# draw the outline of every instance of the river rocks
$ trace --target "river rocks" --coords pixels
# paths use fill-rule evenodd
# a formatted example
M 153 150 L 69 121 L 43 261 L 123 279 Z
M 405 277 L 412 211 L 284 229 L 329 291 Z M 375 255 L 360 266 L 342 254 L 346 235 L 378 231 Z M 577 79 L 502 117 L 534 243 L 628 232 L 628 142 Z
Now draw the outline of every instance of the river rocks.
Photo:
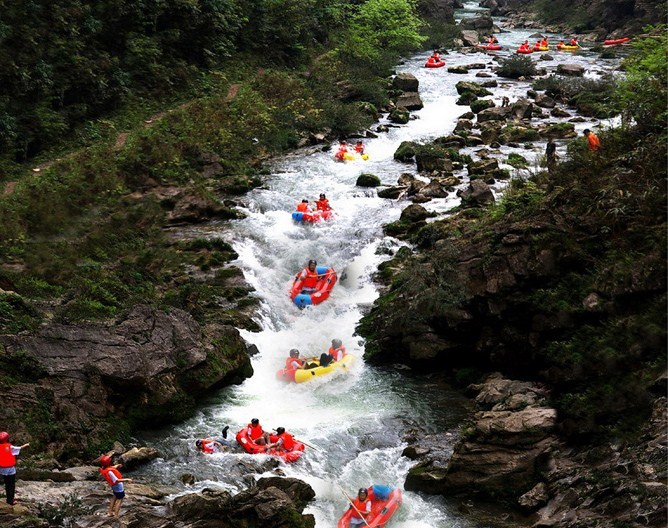
M 495 171 L 498 167 L 498 160 L 494 159 L 483 160 L 485 159 L 479 161 L 471 163 L 466 167 L 470 175 L 478 175 L 486 173 Z
M 356 185 L 360 187 L 377 187 L 381 185 L 381 179 L 377 176 L 372 174 L 368 174 L 364 173 L 357 178 Z
M 535 104 L 543 108 L 553 108 L 557 105 L 554 99 L 544 94 L 537 94 L 535 98 Z
M 398 108 L 404 108 L 410 111 L 422 109 L 424 105 L 418 93 L 416 92 L 405 92 L 396 98 L 395 102 Z
M 487 121 L 504 121 L 509 116 L 511 112 L 511 108 L 507 107 L 493 107 L 480 111 L 477 115 L 477 120 L 479 123 L 483 123 Z
M 480 180 L 472 180 L 466 189 L 458 191 L 456 195 L 461 198 L 463 207 L 479 207 L 487 205 L 495 201 L 494 196 L 489 186 L 484 182 Z
M 14 385 L 12 403 L 0 407 L 0 418 L 7 428 L 35 441 L 41 438 L 29 435 L 28 431 L 42 430 L 28 418 L 33 415 L 43 421 L 51 421 L 51 427 L 61 435 L 60 443 L 48 447 L 56 454 L 84 451 L 89 444 L 107 442 L 111 433 L 105 420 L 112 412 L 119 425 L 123 419 L 141 420 L 143 426 L 181 418 L 187 415 L 192 397 L 219 385 L 224 380 L 241 380 L 252 372 L 243 340 L 234 328 L 221 326 L 204 331 L 189 314 L 177 309 L 163 311 L 141 305 L 134 308 L 125 318 L 113 323 L 88 323 L 73 325 L 52 322 L 43 326 L 33 335 L 0 335 L 0 343 L 10 357 L 19 350 L 33 358 L 34 379 Z M 225 342 L 225 349 L 211 343 L 213 337 Z
M 147 463 L 161 456 L 159 451 L 156 449 L 148 447 L 135 447 L 122 454 L 120 458 L 124 468 L 130 470 Z
M 584 75 L 585 70 L 583 66 L 575 64 L 566 64 L 560 63 L 557 67 L 556 73 L 560 75 L 569 76 L 573 76 L 580 77 Z
M 487 14 L 472 18 L 466 18 L 462 19 L 459 23 L 459 27 L 463 30 L 472 30 L 481 31 L 487 33 L 492 29 L 494 25 L 491 16 Z
M 470 105 L 472 111 L 476 114 L 480 113 L 483 110 L 490 108 L 495 107 L 495 104 L 493 100 L 480 99 L 473 101 Z
M 468 70 L 465 66 L 461 65 L 457 65 L 459 66 L 450 66 L 446 69 L 449 73 L 458 74 L 468 74 Z
M 477 46 L 480 42 L 480 37 L 477 31 L 473 30 L 461 30 L 461 36 L 464 46 Z
M 545 483 L 540 482 L 529 491 L 523 495 L 518 500 L 518 504 L 523 507 L 531 511 L 535 510 L 539 507 L 544 505 L 549 501 L 549 497 Z
M 420 222 L 424 220 L 430 216 L 429 212 L 423 207 L 420 205 L 414 204 L 410 205 L 402 211 L 400 219 L 404 222 L 413 223 Z
M 408 73 L 400 73 L 393 79 L 392 83 L 392 87 L 403 92 L 418 92 L 419 83 L 418 79 L 412 74 Z
M 430 172 L 434 171 L 445 172 L 452 172 L 452 161 L 447 157 L 447 153 L 441 148 L 429 145 L 425 145 L 416 149 L 415 157 L 418 171 L 423 172 Z
M 551 110 L 550 115 L 553 117 L 560 118 L 564 118 L 571 117 L 571 114 L 563 109 L 559 107 L 555 107 Z
M 526 120 L 532 118 L 532 102 L 525 98 L 520 98 L 511 105 L 511 113 L 515 120 Z
M 401 124 L 405 124 L 409 122 L 410 118 L 410 113 L 406 108 L 402 107 L 397 107 L 390 112 L 389 117 L 390 121 L 394 123 Z
M 477 83 L 465 81 L 461 81 L 456 83 L 455 87 L 458 94 L 463 95 L 466 93 L 472 93 L 478 97 L 482 97 L 486 96 L 493 95 L 491 92 Z
M 201 223 L 215 218 L 220 219 L 234 219 L 241 218 L 239 211 L 228 207 L 216 200 L 192 190 L 181 190 L 172 200 L 173 205 L 171 210 L 167 215 L 167 220 L 170 225 L 181 225 L 195 223 Z M 252 188 L 248 187 L 244 192 Z
M 418 144 L 414 142 L 410 141 L 404 141 L 398 147 L 394 154 L 394 159 L 399 161 L 406 162 L 410 161 L 414 158 Z

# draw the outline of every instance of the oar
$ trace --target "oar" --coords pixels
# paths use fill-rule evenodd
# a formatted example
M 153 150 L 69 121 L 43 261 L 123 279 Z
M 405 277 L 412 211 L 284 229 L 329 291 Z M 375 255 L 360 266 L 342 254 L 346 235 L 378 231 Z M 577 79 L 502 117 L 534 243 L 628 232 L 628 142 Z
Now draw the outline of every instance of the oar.
M 358 514 L 362 519 L 367 527 L 371 528 L 371 527 L 364 517 L 362 513 L 359 511 L 350 497 L 341 486 L 337 483 L 336 482 L 337 485 L 352 507 Z
M 303 440 L 298 439 L 293 437 L 295 441 L 297 441 L 315 450 L 316 451 L 320 451 L 322 450 L 313 445 L 308 443 Z M 277 431 L 273 430 L 272 433 L 274 433 Z

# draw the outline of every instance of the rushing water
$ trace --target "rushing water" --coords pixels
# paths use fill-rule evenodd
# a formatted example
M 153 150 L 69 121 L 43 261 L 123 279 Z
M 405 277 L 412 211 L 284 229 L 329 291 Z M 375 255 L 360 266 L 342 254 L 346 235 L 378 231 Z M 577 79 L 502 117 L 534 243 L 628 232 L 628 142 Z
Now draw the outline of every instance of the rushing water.
M 178 486 L 184 473 L 194 474 L 198 481 L 190 490 L 216 485 L 237 492 L 267 469 L 267 457 L 236 452 L 204 456 L 194 451 L 194 440 L 217 434 L 225 423 L 230 425 L 230 436 L 256 416 L 267 430 L 281 426 L 312 445 L 297 464 L 280 466 L 285 473 L 308 482 L 316 492 L 316 498 L 306 511 L 315 515 L 317 527 L 332 528 L 347 506 L 337 483 L 353 494 L 357 488 L 375 483 L 402 487 L 411 462 L 401 455 L 406 431 L 443 432 L 443 443 L 452 447 L 460 423 L 468 408 L 467 402 L 434 378 L 405 376 L 395 370 L 371 368 L 362 361 L 364 342 L 354 334 L 355 326 L 379 293 L 371 278 L 377 268 L 401 243 L 383 235 L 382 225 L 397 219 L 408 203 L 377 198 L 376 191 L 357 188 L 354 184 L 361 171 L 379 175 L 383 184 L 394 185 L 401 172 L 414 172 L 414 167 L 395 162 L 392 155 L 403 140 L 423 141 L 449 134 L 467 107 L 457 106 L 456 81 L 476 80 L 477 69 L 465 75 L 449 74 L 446 68 L 431 70 L 422 67 L 427 53 L 407 59 L 397 70 L 413 73 L 420 80 L 420 93 L 425 106 L 411 122 L 365 142 L 371 160 L 337 164 L 330 153 L 308 148 L 277 161 L 264 187 L 248 194 L 244 200 L 245 219 L 231 223 L 215 234 L 231 242 L 239 254 L 238 263 L 261 302 L 257 319 L 262 329 L 260 333 L 241 332 L 246 340 L 258 346 L 259 354 L 253 358 L 254 376 L 239 386 L 227 388 L 212 396 L 196 417 L 170 429 L 146 434 L 142 439 L 161 450 L 165 456 L 142 470 L 144 478 Z M 329 347 L 333 337 L 342 339 L 348 351 L 359 358 L 354 369 L 346 377 L 319 379 L 300 385 L 287 385 L 275 379 L 275 371 L 282 368 L 289 349 L 298 348 L 304 356 L 318 355 Z M 397 528 L 447 528 L 471 526 L 444 499 L 407 492 L 403 504 L 391 524 Z M 341 279 L 327 302 L 300 312 L 287 296 L 294 275 L 312 258 L 339 271 Z M 337 214 L 335 221 L 315 226 L 293 224 L 290 213 L 302 198 L 315 200 L 320 192 L 326 193 Z M 448 65 L 484 63 L 488 73 L 495 64 L 490 54 L 452 52 L 445 57 Z M 494 98 L 508 95 L 512 101 L 526 94 L 529 83 L 500 80 Z M 597 65 L 595 55 L 585 53 L 568 57 L 567 62 L 585 64 L 593 77 L 614 64 Z M 459 202 L 453 193 L 450 197 L 423 204 L 427 209 L 445 213 Z M 515 31 L 503 34 L 502 42 L 513 50 L 530 32 Z M 542 153 L 545 144 L 538 144 L 532 149 L 518 149 L 533 164 Z M 541 61 L 541 66 L 553 69 L 565 56 L 554 51 L 555 61 Z M 491 155 L 503 161 L 513 149 L 505 147 Z M 593 125 L 594 121 L 578 124 L 578 130 Z

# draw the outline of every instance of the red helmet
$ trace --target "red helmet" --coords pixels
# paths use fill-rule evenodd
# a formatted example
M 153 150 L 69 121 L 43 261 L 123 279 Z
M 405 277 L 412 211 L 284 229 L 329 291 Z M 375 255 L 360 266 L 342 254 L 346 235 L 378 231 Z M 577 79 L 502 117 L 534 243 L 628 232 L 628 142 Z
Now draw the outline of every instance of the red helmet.
M 0 443 L 7 443 L 9 440 L 9 435 L 8 433 L 3 431 L 4 432 L 0 432 Z
M 104 467 L 110 466 L 112 461 L 110 456 L 101 456 L 99 460 L 101 466 Z

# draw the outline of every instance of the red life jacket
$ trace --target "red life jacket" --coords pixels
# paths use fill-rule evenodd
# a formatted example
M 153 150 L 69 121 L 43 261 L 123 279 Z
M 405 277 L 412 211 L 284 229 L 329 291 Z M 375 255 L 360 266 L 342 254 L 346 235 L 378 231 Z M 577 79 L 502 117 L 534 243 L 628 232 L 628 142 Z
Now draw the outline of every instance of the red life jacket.
M 319 210 L 326 211 L 331 209 L 327 199 L 326 198 L 321 200 L 316 201 L 316 206 L 317 210 Z
M 209 440 L 203 440 L 201 446 L 201 448 L 202 452 L 206 453 L 211 454 L 215 452 L 214 444 L 213 441 Z
M 573 38 L 572 40 L 571 38 L 570 45 L 573 46 L 578 46 L 578 42 L 577 39 Z
M 308 204 L 306 203 L 299 203 L 296 208 L 297 211 L 300 212 L 308 212 Z
M 8 468 L 12 467 L 16 465 L 16 459 L 12 452 L 12 445 L 8 442 L 6 443 L 0 444 L 0 468 Z
M 307 267 L 302 271 L 298 277 L 301 279 L 303 287 L 311 288 L 315 288 L 317 284 L 318 280 L 318 276 L 317 269 L 312 271 Z
M 282 446 L 285 451 L 291 451 L 295 448 L 295 443 L 293 438 L 291 434 L 285 432 L 278 436 L 278 438 L 283 440 Z
M 367 496 L 367 499 L 363 501 L 358 498 L 353 501 L 355 507 L 352 512 L 352 517 L 359 519 L 363 517 L 357 513 L 358 511 L 364 515 L 370 513 L 371 510 L 370 505 L 370 501 Z
M 328 351 L 330 355 L 334 357 L 335 361 L 339 361 L 346 355 L 346 351 L 345 346 L 341 346 L 335 349 L 331 346 Z
M 286 360 L 285 367 L 288 370 L 294 370 L 295 368 L 296 367 L 292 364 L 296 361 L 299 365 L 301 368 L 304 364 L 304 360 L 297 358 L 288 357 Z
M 103 476 L 106 481 L 112 486 L 117 484 L 118 482 L 114 482 L 109 474 L 112 472 L 117 479 L 122 479 L 122 475 L 120 473 L 114 466 L 109 466 L 105 468 L 100 468 L 100 472 Z
M 261 425 L 259 424 L 256 426 L 251 425 L 253 424 L 248 424 L 248 431 L 250 431 L 249 435 L 252 440 L 256 440 L 262 436 L 264 432 Z
M 362 144 L 360 144 L 355 146 L 355 151 L 359 153 L 363 153 L 364 151 L 364 145 Z M 438 62 L 440 59 L 439 57 L 438 59 L 434 59 L 434 62 Z

